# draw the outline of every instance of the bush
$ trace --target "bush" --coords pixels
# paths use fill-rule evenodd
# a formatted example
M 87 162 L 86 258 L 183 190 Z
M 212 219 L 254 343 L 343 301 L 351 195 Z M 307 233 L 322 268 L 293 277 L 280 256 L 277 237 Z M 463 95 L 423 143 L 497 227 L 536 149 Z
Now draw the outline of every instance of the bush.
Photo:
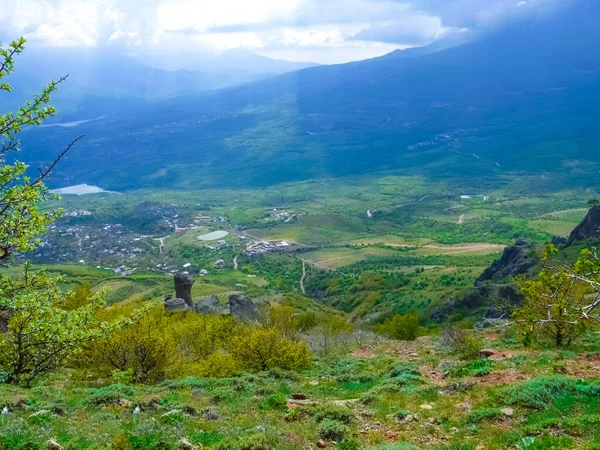
M 290 370 L 300 369 L 309 367 L 312 362 L 312 356 L 308 347 L 305 343 L 293 341 L 282 337 L 277 329 L 265 328 L 250 329 L 246 334 L 234 337 L 231 343 L 231 353 L 241 366 L 250 370 L 261 371 L 275 367 Z
M 468 417 L 468 421 L 474 423 L 479 423 L 484 421 L 500 419 L 503 415 L 500 408 L 480 408 L 474 410 L 470 413 Z
M 341 406 L 322 406 L 315 412 L 314 417 L 317 422 L 321 422 L 325 420 L 331 420 L 343 423 L 348 425 L 352 423 L 354 416 L 353 412 L 349 409 Z
M 127 328 L 114 332 L 107 337 L 92 344 L 85 353 L 88 368 L 109 376 L 115 370 L 123 372 L 130 371 L 134 382 L 158 382 L 164 380 L 169 370 L 174 367 L 179 358 L 179 352 L 170 329 L 169 317 L 164 314 L 163 308 L 155 308 L 137 322 Z
M 354 439 L 345 439 L 343 440 L 337 444 L 337 449 L 340 450 L 360 450 L 361 446 L 360 442 Z
M 318 432 L 319 436 L 323 439 L 337 441 L 341 441 L 350 435 L 350 428 L 343 423 L 330 419 L 326 419 L 319 423 Z
M 561 376 L 547 376 L 526 381 L 509 386 L 502 390 L 501 394 L 505 403 L 511 405 L 518 405 L 524 407 L 535 409 L 542 409 L 546 407 L 559 396 L 574 392 L 576 388 L 575 380 Z M 582 392 L 591 385 L 586 384 L 579 387 Z
M 466 330 L 455 326 L 452 326 L 445 329 L 440 337 L 439 342 L 440 346 L 450 352 L 460 355 L 462 359 L 476 359 L 480 358 L 480 354 L 482 347 L 482 342 Z
M 231 355 L 222 351 L 217 351 L 209 356 L 197 364 L 198 376 L 221 378 L 231 377 L 239 372 L 239 364 Z
M 87 402 L 96 405 L 116 405 L 123 399 L 129 400 L 134 394 L 134 389 L 130 386 L 119 384 L 115 384 L 97 389 L 91 389 L 88 391 Z
M 396 314 L 391 319 L 387 319 L 383 324 L 379 325 L 376 329 L 377 332 L 386 336 L 392 339 L 414 341 L 419 334 L 420 326 L 420 318 L 415 314 L 410 313 L 403 315 Z

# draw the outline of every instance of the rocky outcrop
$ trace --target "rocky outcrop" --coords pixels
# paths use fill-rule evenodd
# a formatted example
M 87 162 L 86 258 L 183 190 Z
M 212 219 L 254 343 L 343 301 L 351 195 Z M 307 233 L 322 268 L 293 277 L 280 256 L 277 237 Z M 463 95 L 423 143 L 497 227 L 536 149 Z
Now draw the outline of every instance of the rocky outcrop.
M 222 305 L 216 296 L 209 296 L 197 299 L 192 299 L 191 291 L 194 280 L 186 274 L 178 274 L 174 276 L 174 282 L 176 293 L 174 299 L 170 293 L 164 297 L 164 309 L 170 312 L 193 312 L 206 315 L 231 315 L 240 321 L 249 322 L 260 320 L 261 310 L 267 303 L 266 301 L 252 299 L 242 294 L 234 294 L 229 296 L 229 306 Z
M 177 274 L 174 276 L 175 294 L 175 298 L 183 299 L 190 308 L 193 308 L 192 288 L 194 281 L 189 275 L 185 274 Z
M 512 246 L 506 247 L 501 257 L 493 262 L 482 274 L 475 282 L 475 286 L 479 286 L 487 282 L 498 283 L 515 276 L 525 274 L 536 264 L 537 258 L 534 245 L 525 241 L 519 240 Z
M 235 318 L 242 321 L 247 322 L 258 320 L 260 317 L 260 310 L 265 304 L 265 302 L 254 300 L 242 294 L 235 294 L 230 296 L 229 301 L 230 314 Z
M 194 311 L 200 314 L 209 315 L 219 315 L 224 314 L 224 309 L 216 296 L 208 296 L 194 301 Z
M 600 238 L 600 206 L 595 206 L 590 209 L 585 217 L 575 228 L 571 233 L 565 245 L 570 246 L 573 242 L 583 240 Z
M 506 247 L 501 257 L 493 262 L 474 283 L 473 289 L 463 297 L 446 301 L 443 305 L 433 310 L 431 315 L 432 321 L 441 322 L 455 314 L 466 313 L 471 316 L 475 315 L 487 318 L 499 318 L 505 313 L 498 307 L 503 303 L 514 305 L 522 303 L 523 297 L 511 280 L 514 276 L 527 274 L 537 263 L 537 253 L 533 244 L 519 240 L 512 246 Z
M 178 298 L 173 299 L 169 299 L 165 300 L 164 305 L 165 310 L 172 312 L 185 312 L 189 311 L 190 307 L 184 299 Z

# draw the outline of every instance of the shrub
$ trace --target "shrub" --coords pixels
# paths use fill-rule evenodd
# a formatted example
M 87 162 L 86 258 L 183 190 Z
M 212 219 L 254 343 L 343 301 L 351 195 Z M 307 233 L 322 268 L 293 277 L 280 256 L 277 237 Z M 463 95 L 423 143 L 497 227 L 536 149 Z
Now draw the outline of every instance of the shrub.
M 251 435 L 240 437 L 227 439 L 221 443 L 218 448 L 220 450 L 269 450 L 269 446 L 267 444 L 265 434 L 257 433 Z
M 474 359 L 479 358 L 482 347 L 482 342 L 466 330 L 455 326 L 452 326 L 445 329 L 439 339 L 439 343 L 442 348 L 459 355 L 464 359 Z
M 199 376 L 221 378 L 231 377 L 239 372 L 239 364 L 231 355 L 222 351 L 217 351 L 198 363 L 196 367 Z
M 489 420 L 494 420 L 502 417 L 503 415 L 500 408 L 481 408 L 473 410 L 469 415 L 468 420 L 469 422 L 476 423 Z
M 324 439 L 336 441 L 340 441 L 344 439 L 350 435 L 350 428 L 343 423 L 330 419 L 326 419 L 319 423 L 318 429 L 318 433 L 321 438 Z
M 109 376 L 114 370 L 131 371 L 134 382 L 155 382 L 162 381 L 178 360 L 179 354 L 174 338 L 170 333 L 169 320 L 162 308 L 155 308 L 136 323 L 124 329 L 115 332 L 91 345 L 85 353 L 88 367 Z
M 420 326 L 420 318 L 415 314 L 410 313 L 410 314 L 401 315 L 397 314 L 380 325 L 376 329 L 377 332 L 386 336 L 392 339 L 414 341 L 419 334 Z
M 134 394 L 134 390 L 132 386 L 130 386 L 119 384 L 114 384 L 101 388 L 88 390 L 87 402 L 96 405 L 101 405 L 118 404 L 121 399 L 125 399 L 129 400 Z
M 559 396 L 574 391 L 575 387 L 575 380 L 560 376 L 547 376 L 526 381 L 508 386 L 501 391 L 501 395 L 506 403 L 512 405 L 517 405 L 529 408 L 538 409 L 544 408 Z
M 321 422 L 325 420 L 331 420 L 343 423 L 348 425 L 352 422 L 354 418 L 354 414 L 350 409 L 340 406 L 322 406 L 315 412 L 314 417 L 317 422 Z
M 361 448 L 361 443 L 354 439 L 345 439 L 343 440 L 337 444 L 337 449 L 340 450 L 360 450 Z
M 231 343 L 231 353 L 241 366 L 250 370 L 260 371 L 275 367 L 290 370 L 305 368 L 309 367 L 312 362 L 312 356 L 308 347 L 305 343 L 293 341 L 282 337 L 276 329 L 266 328 L 259 328 L 250 330 L 246 334 L 234 337 Z

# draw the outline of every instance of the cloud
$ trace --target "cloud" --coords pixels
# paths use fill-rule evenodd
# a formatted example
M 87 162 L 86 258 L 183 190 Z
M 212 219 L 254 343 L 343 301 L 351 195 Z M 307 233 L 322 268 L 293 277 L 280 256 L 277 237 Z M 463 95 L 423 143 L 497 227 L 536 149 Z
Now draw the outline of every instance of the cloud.
M 142 55 L 163 55 L 165 59 L 182 60 L 181 55 L 212 53 L 239 47 L 251 49 L 267 55 L 293 59 L 310 56 L 316 62 L 338 62 L 380 55 L 394 49 L 426 44 L 464 30 L 477 31 L 488 29 L 507 19 L 533 13 L 542 13 L 570 0 L 261 0 L 2 0 L 3 6 L 0 10 L 0 37 L 7 39 L 24 34 L 34 46 L 109 46 L 124 53 Z

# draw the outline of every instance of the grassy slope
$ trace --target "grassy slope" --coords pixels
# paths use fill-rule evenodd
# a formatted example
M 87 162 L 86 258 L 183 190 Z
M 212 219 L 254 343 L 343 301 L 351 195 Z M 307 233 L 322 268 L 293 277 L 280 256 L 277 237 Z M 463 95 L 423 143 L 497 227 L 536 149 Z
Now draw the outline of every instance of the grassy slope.
M 541 351 L 516 348 L 513 339 L 498 340 L 499 336 L 487 333 L 485 343 L 498 351 L 498 361 L 462 361 L 455 355 L 438 350 L 431 338 L 420 338 L 417 343 L 400 342 L 364 347 L 350 354 L 318 358 L 312 369 L 299 373 L 267 372 L 223 380 L 191 378 L 169 381 L 158 386 L 98 384 L 71 371 L 57 372 L 29 391 L 9 386 L 0 390 L 0 405 L 8 407 L 8 414 L 3 415 L 0 441 L 10 450 L 44 448 L 47 440 L 53 438 L 66 447 L 77 449 L 175 449 L 182 438 L 211 449 L 230 448 L 235 450 L 252 448 L 303 449 L 313 447 L 320 436 L 322 416 L 334 418 L 333 426 L 358 443 L 358 448 L 425 449 L 504 449 L 530 442 L 529 448 L 542 449 L 596 448 L 600 445 L 598 396 L 597 369 L 600 365 L 599 346 L 596 337 L 573 351 Z M 297 404 L 288 399 L 297 392 L 307 395 L 309 405 Z M 133 408 L 140 406 L 141 414 L 133 415 Z M 406 414 L 412 414 L 414 421 L 406 420 Z M 501 408 L 511 408 L 513 412 L 502 412 Z

